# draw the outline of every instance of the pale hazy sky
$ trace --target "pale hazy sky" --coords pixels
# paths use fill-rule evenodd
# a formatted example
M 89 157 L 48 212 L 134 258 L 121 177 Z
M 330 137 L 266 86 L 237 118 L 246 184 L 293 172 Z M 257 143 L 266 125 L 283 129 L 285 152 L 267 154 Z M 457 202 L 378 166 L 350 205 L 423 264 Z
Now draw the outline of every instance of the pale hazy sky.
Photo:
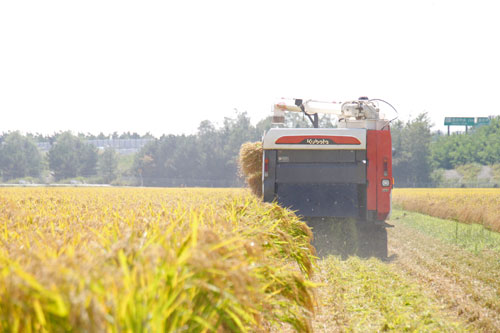
M 404 118 L 426 110 L 437 125 L 442 125 L 444 116 L 484 116 L 500 114 L 499 98 L 500 62 L 500 4 L 496 1 L 237 1 L 68 1 L 19 1 L 0 1 L 0 132 L 12 130 L 48 133 L 61 130 L 88 132 L 135 131 L 141 133 L 194 133 L 201 120 L 208 119 L 220 124 L 224 116 L 234 116 L 234 109 L 248 112 L 254 122 L 268 116 L 275 98 L 288 97 L 336 100 L 354 99 L 362 95 L 385 99 L 396 106 Z

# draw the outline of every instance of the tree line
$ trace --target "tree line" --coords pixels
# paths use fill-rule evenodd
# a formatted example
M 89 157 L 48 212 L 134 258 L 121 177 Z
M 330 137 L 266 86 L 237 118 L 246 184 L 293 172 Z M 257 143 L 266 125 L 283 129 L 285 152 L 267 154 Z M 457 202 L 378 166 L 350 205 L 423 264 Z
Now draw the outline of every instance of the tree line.
M 475 164 L 477 173 L 481 165 L 493 166 L 493 170 L 500 170 L 500 116 L 492 118 L 490 124 L 472 128 L 468 134 L 456 133 L 449 136 L 438 131 L 431 132 L 432 124 L 427 114 L 423 113 L 406 122 L 397 121 L 391 125 L 393 144 L 393 174 L 396 183 L 402 187 L 436 185 L 443 181 L 443 170 L 448 169 L 469 169 L 470 164 Z
M 250 119 L 246 113 L 239 113 L 233 118 L 225 118 L 223 124 L 218 128 L 211 122 L 207 120 L 200 123 L 196 134 L 190 135 L 165 135 L 145 146 L 137 155 L 134 161 L 133 169 L 143 185 L 152 186 L 235 186 L 242 185 L 238 172 L 238 154 L 240 147 L 244 142 L 261 140 L 264 131 L 270 128 L 271 122 L 269 118 L 261 121 L 255 126 L 251 124 Z
M 271 117 L 263 119 L 254 126 L 245 112 L 226 118 L 219 127 L 208 120 L 202 121 L 194 135 L 166 135 L 156 138 L 149 133 L 142 136 L 136 133 L 114 133 L 110 135 L 73 134 L 69 132 L 61 132 L 50 136 L 28 134 L 24 135 L 17 131 L 0 135 L 0 174 L 4 182 L 27 177 L 39 178 L 43 175 L 56 181 L 81 177 L 89 182 L 110 183 L 126 185 L 165 186 L 239 186 L 243 184 L 238 172 L 237 158 L 241 144 L 248 141 L 259 141 L 271 125 Z M 431 131 L 432 124 L 427 114 L 423 113 L 408 121 L 396 121 L 391 124 L 393 144 L 393 173 L 397 186 L 415 186 L 434 182 L 436 170 L 456 168 L 469 163 L 488 165 L 500 163 L 500 117 L 494 118 L 489 125 L 472 129 L 469 134 L 455 134 L 447 136 Z M 116 138 L 149 138 L 153 139 L 125 163 L 113 148 L 99 149 L 85 142 L 92 139 L 105 139 Z M 296 113 L 286 117 L 286 127 L 310 127 L 309 121 Z M 46 153 L 40 153 L 35 142 L 51 142 L 51 149 Z M 328 118 L 321 118 L 321 127 L 333 127 L 334 123 Z
M 86 143 L 81 137 L 74 135 L 70 132 L 59 133 L 48 153 L 44 155 L 39 150 L 32 135 L 22 135 L 19 131 L 1 135 L 0 142 L 0 174 L 4 182 L 25 177 L 40 178 L 44 170 L 48 170 L 55 181 L 69 178 L 82 177 L 98 177 L 103 182 L 109 182 L 113 180 L 116 172 L 117 160 L 116 152 L 112 149 L 107 149 L 100 151 L 95 147 Z
M 68 180 L 74 178 L 85 178 L 84 181 L 95 183 L 111 183 L 127 185 L 162 186 L 235 186 L 242 185 L 238 172 L 237 160 L 240 145 L 245 142 L 260 140 L 265 130 L 271 127 L 271 118 L 260 121 L 256 126 L 251 124 L 250 119 L 246 113 L 236 113 L 235 117 L 226 117 L 218 129 L 213 123 L 207 120 L 201 122 L 196 133 L 192 135 L 164 135 L 157 139 L 148 133 L 142 136 L 135 133 L 87 135 L 81 133 L 74 135 L 70 132 L 63 132 L 48 136 L 37 134 L 22 135 L 19 131 L 0 134 L 0 175 L 4 181 L 11 181 L 23 178 L 40 178 L 44 174 L 55 181 Z M 118 139 L 154 139 L 136 154 L 125 170 L 118 170 L 121 157 L 111 147 L 101 150 L 85 142 L 89 140 L 111 138 Z M 37 147 L 36 142 L 49 142 L 52 146 L 46 154 L 41 153 Z M 120 181 L 120 175 L 125 179 Z

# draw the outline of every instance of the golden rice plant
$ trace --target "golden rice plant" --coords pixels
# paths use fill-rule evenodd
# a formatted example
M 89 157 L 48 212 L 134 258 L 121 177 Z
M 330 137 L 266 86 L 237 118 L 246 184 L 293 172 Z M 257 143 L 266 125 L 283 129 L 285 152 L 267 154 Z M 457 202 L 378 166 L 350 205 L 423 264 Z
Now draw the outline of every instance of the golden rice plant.
M 247 142 L 242 145 L 240 149 L 239 158 L 239 164 L 240 172 L 244 177 L 249 187 L 254 194 L 259 197 L 262 195 L 262 159 L 263 151 L 262 142 Z
M 229 332 L 266 331 L 287 323 L 298 331 L 310 331 L 314 305 L 313 283 L 309 279 L 313 271 L 313 252 L 310 242 L 310 229 L 292 213 L 274 204 L 264 204 L 244 190 L 228 189 L 199 189 L 5 188 L 0 190 L 0 323 L 0 331 L 24 332 L 29 331 L 89 331 L 128 332 L 151 331 Z
M 406 210 L 414 211 L 445 219 L 455 220 L 460 222 L 481 224 L 492 230 L 500 232 L 500 189 L 494 188 L 446 188 L 421 189 L 413 188 L 411 189 L 394 189 L 392 198 L 394 203 L 398 206 Z

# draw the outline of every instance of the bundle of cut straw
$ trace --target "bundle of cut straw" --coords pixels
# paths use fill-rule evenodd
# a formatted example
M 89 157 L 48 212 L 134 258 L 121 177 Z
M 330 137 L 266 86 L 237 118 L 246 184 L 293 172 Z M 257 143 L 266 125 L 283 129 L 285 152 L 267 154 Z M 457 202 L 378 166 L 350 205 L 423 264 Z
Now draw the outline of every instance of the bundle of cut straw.
M 247 142 L 242 145 L 240 149 L 239 158 L 239 168 L 241 173 L 252 192 L 257 196 L 262 196 L 262 155 L 263 153 L 262 142 Z

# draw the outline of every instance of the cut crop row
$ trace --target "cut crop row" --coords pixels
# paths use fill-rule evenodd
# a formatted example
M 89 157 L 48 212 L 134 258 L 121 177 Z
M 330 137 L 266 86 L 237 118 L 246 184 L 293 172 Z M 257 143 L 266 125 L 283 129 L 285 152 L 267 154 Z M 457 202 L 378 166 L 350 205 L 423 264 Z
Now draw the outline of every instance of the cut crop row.
M 315 302 L 312 291 L 313 250 L 310 244 L 311 230 L 292 213 L 273 204 L 264 204 L 246 191 L 225 189 L 212 190 L 206 189 L 27 189 L 7 188 L 0 191 L 0 331 L 191 331 L 264 331 L 287 323 L 299 331 L 309 331 Z

